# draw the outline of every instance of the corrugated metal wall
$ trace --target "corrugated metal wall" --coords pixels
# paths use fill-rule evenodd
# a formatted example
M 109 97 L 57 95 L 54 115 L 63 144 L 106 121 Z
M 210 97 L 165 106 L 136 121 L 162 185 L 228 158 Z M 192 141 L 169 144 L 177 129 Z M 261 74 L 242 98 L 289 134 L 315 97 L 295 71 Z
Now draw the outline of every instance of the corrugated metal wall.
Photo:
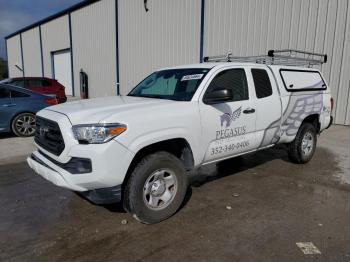
M 69 34 L 69 30 L 68 15 L 66 15 L 41 25 L 42 41 L 44 72 L 44 76 L 52 78 L 52 67 L 51 52 L 60 50 L 70 48 Z
M 119 18 L 119 41 L 121 94 L 125 94 L 129 92 L 133 86 L 143 79 L 148 74 L 158 68 L 177 65 L 199 62 L 200 24 L 200 0 L 156 0 L 148 1 L 149 12 L 145 12 L 143 1 L 137 0 L 118 0 L 119 8 L 118 14 Z
M 204 55 L 222 54 L 230 51 L 235 55 L 251 55 L 264 54 L 270 49 L 290 48 L 313 51 L 328 54 L 329 62 L 322 67 L 325 77 L 332 89 L 332 93 L 336 103 L 335 113 L 335 123 L 350 125 L 350 98 L 349 94 L 350 84 L 350 9 L 348 0 L 234 0 L 205 0 L 205 32 Z
M 81 68 L 89 75 L 89 97 L 95 97 L 116 95 L 117 91 L 116 68 L 116 42 L 115 0 L 103 0 L 76 11 L 71 14 L 72 32 L 73 61 L 75 89 L 75 93 L 79 95 L 79 84 L 80 86 L 79 73 Z
M 115 3 L 118 2 L 119 55 L 121 94 L 125 94 L 148 74 L 158 68 L 182 64 L 197 63 L 200 57 L 201 0 L 156 0 L 148 1 L 149 12 L 145 12 L 142 0 L 102 0 L 71 13 L 72 29 L 73 59 L 75 91 L 78 95 L 79 81 L 79 69 L 84 69 L 89 75 L 91 97 L 116 94 L 116 66 Z M 321 68 L 331 88 L 335 102 L 335 123 L 350 125 L 350 15 L 349 0 L 205 0 L 204 55 L 222 54 L 230 51 L 237 55 L 248 55 L 265 54 L 269 49 L 292 48 L 329 54 L 329 61 Z M 63 49 L 70 48 L 69 27 L 68 14 L 41 25 L 44 66 L 45 76 L 51 77 L 51 52 Z M 39 74 L 38 41 L 33 38 L 38 35 L 36 29 L 22 33 L 25 65 L 29 74 Z M 7 40 L 10 76 L 20 76 L 21 72 L 13 66 L 16 63 L 21 66 L 20 38 L 18 35 Z
M 25 71 L 25 76 L 29 77 L 32 76 L 42 76 L 41 57 L 40 45 L 39 28 L 37 27 L 22 33 L 23 60 Z
M 21 48 L 20 39 L 20 35 L 16 35 L 16 36 L 10 38 L 6 40 L 7 48 L 8 62 L 9 76 L 12 77 L 19 77 L 23 76 L 23 73 L 16 66 L 15 68 L 16 63 L 19 67 L 24 68 L 22 67 Z

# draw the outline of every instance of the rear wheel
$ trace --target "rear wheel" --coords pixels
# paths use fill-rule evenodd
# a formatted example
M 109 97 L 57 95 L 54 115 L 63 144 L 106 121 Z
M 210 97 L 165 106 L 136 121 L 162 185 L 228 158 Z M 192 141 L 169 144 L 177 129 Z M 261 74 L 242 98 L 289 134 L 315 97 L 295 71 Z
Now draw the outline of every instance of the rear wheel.
M 315 126 L 309 123 L 304 123 L 299 129 L 297 134 L 293 142 L 289 144 L 288 151 L 289 158 L 290 158 L 292 162 L 300 164 L 309 162 L 312 158 L 314 154 L 316 148 L 317 140 L 317 135 Z
M 131 175 L 126 187 L 125 192 L 124 207 L 128 212 L 132 214 L 134 218 L 143 223 L 150 224 L 157 223 L 170 217 L 177 211 L 184 199 L 187 188 L 187 179 L 184 167 L 182 163 L 178 158 L 171 154 L 166 152 L 158 152 L 143 158 L 137 165 Z
M 35 115 L 31 113 L 22 113 L 18 115 L 12 120 L 11 128 L 15 135 L 22 137 L 28 137 L 34 135 L 35 131 Z

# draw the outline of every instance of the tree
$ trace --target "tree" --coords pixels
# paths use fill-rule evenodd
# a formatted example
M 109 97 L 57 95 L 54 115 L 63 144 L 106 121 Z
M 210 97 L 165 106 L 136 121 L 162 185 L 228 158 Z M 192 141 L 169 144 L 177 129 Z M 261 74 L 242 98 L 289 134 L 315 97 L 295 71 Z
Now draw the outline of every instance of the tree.
M 8 74 L 7 61 L 0 57 L 0 80 L 7 78 L 8 78 Z

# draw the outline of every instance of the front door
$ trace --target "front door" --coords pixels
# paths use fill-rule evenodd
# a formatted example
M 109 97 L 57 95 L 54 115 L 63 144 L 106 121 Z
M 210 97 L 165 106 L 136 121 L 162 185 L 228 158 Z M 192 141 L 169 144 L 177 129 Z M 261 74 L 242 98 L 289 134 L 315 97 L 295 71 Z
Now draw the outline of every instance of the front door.
M 205 92 L 206 93 L 215 88 L 224 88 L 228 87 L 232 90 L 233 96 L 231 100 L 223 103 L 209 105 L 204 103 L 202 97 L 200 101 L 200 109 L 202 128 L 203 150 L 205 150 L 204 162 L 206 163 L 220 159 L 226 158 L 256 149 L 258 146 L 256 141 L 255 130 L 256 115 L 254 107 L 250 99 L 250 94 L 252 93 L 251 86 L 247 81 L 246 72 L 243 68 L 232 68 L 219 70 L 210 82 Z

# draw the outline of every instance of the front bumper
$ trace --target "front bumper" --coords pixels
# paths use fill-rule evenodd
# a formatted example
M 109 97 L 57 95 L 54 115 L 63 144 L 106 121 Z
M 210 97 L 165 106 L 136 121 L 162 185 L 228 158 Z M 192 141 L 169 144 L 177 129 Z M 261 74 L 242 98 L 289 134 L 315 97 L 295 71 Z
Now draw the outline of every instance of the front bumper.
M 55 170 L 34 154 L 31 155 L 31 156 L 27 158 L 27 162 L 30 167 L 38 174 L 40 175 L 47 180 L 58 186 L 62 187 L 76 191 L 84 191 L 84 188 L 74 185 L 69 184 L 60 173 Z
M 100 205 L 116 203 L 121 201 L 122 195 L 122 187 L 123 186 L 119 185 L 117 186 L 108 188 L 104 188 L 92 190 L 81 192 L 78 193 L 83 197 L 96 204 Z
M 35 172 L 39 174 L 47 180 L 58 186 L 73 190 L 79 192 L 80 195 L 87 199 L 96 204 L 108 204 L 120 202 L 122 194 L 122 189 L 121 185 L 119 185 L 114 187 L 97 189 L 85 191 L 81 192 L 82 188 L 74 185 L 69 184 L 60 174 L 47 165 L 33 154 L 27 159 L 27 161 L 30 167 L 35 170 Z
M 113 140 L 102 144 L 80 144 L 75 140 L 71 129 L 72 125 L 69 120 L 65 115 L 49 110 L 43 110 L 38 113 L 39 117 L 45 118 L 57 122 L 61 131 L 65 146 L 64 150 L 58 155 L 53 154 L 35 142 L 38 150 L 34 151 L 27 161 L 30 167 L 37 173 L 54 184 L 58 186 L 81 192 L 114 187 L 122 184 L 132 160 L 135 154 L 117 141 Z

